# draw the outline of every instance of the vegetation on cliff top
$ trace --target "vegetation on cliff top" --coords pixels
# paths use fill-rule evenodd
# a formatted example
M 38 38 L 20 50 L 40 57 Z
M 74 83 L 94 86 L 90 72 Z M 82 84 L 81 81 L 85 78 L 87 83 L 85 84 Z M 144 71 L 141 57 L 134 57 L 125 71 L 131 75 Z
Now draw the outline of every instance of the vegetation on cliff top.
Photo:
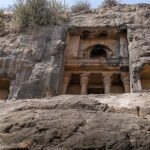
M 88 11 L 91 9 L 90 3 L 86 0 L 82 1 L 83 0 L 77 0 L 75 4 L 71 7 L 71 12 L 74 13 L 78 13 L 82 11 L 85 11 L 83 12 Z M 102 5 L 101 3 L 100 7 L 109 7 L 110 8 L 119 4 L 119 1 L 117 0 L 103 0 Z
M 103 1 L 101 6 L 104 7 L 111 7 L 115 6 L 119 4 L 119 1 L 117 0 L 105 0 Z
M 88 1 L 84 1 L 78 0 L 80 1 L 76 1 L 76 3 L 71 7 L 71 11 L 74 13 L 78 13 L 82 11 L 89 11 L 90 9 L 90 3 Z
M 54 24 L 58 24 L 62 21 L 65 21 L 67 18 L 68 20 L 68 14 L 72 12 L 73 13 L 78 13 L 82 11 L 84 11 L 85 12 L 90 10 L 91 9 L 90 4 L 87 0 L 81 1 L 83 0 L 77 0 L 75 4 L 69 9 L 60 1 L 58 0 L 17 0 L 16 4 L 14 6 L 13 21 L 14 27 L 17 31 L 21 31 L 26 28 L 29 27 L 33 27 L 36 25 L 40 26 L 45 25 Z M 104 0 L 101 6 L 102 7 L 108 7 L 110 8 L 118 4 L 119 4 L 118 0 Z M 4 26 L 4 24 L 2 12 L 0 12 L 0 27 Z
M 2 29 L 4 26 L 5 25 L 4 20 L 4 15 L 2 10 L 0 10 L 0 28 Z
M 60 1 L 56 0 L 18 0 L 16 4 L 15 3 L 14 12 L 14 23 L 18 29 L 22 30 L 23 29 L 30 26 L 39 25 L 57 24 L 59 20 L 64 19 L 65 15 L 65 7 Z

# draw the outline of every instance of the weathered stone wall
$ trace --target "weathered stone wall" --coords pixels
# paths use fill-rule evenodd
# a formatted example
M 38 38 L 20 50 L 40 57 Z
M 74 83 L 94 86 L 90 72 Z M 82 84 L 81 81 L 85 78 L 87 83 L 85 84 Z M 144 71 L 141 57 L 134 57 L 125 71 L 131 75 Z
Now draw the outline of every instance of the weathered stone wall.
M 10 80 L 10 90 L 9 99 L 16 98 L 40 98 L 44 97 L 47 95 L 52 96 L 58 93 L 59 84 L 61 79 L 63 60 L 64 50 L 65 46 L 64 42 L 66 34 L 66 29 L 65 24 L 61 26 L 45 27 L 34 29 L 25 33 L 19 34 L 9 34 L 3 37 L 1 37 L 0 42 L 1 47 L 0 48 L 0 76 L 8 77 Z

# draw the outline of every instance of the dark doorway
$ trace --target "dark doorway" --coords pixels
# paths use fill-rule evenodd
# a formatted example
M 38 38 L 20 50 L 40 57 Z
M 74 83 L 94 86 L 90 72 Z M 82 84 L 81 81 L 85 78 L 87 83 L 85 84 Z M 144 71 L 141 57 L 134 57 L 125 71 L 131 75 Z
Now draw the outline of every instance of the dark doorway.
M 88 88 L 88 94 L 104 94 L 104 88 Z
M 122 81 L 121 76 L 120 74 L 115 74 L 114 72 L 112 79 L 111 89 L 111 93 L 117 93 L 115 94 L 120 93 L 125 93 L 125 91 L 124 86 Z
M 143 69 L 140 75 L 141 77 L 141 82 L 142 90 L 150 90 L 150 65 L 148 64 L 146 64 L 143 68 Z
M 67 94 L 79 95 L 81 91 L 80 80 L 80 74 L 73 74 L 70 82 L 67 90 Z
M 2 100 L 6 100 L 7 99 L 9 94 L 10 82 L 8 78 L 0 78 L 0 99 Z

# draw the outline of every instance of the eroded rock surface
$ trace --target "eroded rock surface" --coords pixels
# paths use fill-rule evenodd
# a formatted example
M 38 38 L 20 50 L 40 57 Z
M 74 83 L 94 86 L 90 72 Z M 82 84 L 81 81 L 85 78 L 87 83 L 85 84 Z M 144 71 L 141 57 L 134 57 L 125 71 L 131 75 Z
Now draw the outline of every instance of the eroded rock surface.
M 136 110 L 138 104 L 142 110 L 150 110 L 149 94 L 124 94 L 122 95 L 106 95 L 108 96 L 101 95 L 79 96 L 61 96 L 52 98 L 40 99 L 35 99 L 20 101 L 22 100 L 2 102 L 0 104 L 0 149 L 3 150 L 69 150 L 141 150 L 150 150 L 150 111 L 140 112 L 140 116 L 137 115 Z M 128 105 L 124 104 L 127 100 Z
M 63 57 L 65 45 L 64 44 L 66 29 L 65 24 L 60 26 L 37 27 L 36 29 L 32 29 L 23 33 L 17 34 L 11 33 L 0 38 L 0 77 L 5 77 L 9 78 L 10 82 L 10 91 L 8 99 L 17 98 L 17 99 L 21 98 L 25 99 L 26 98 L 38 98 L 45 97 L 47 92 L 50 96 L 56 95 L 58 90 L 58 86 L 60 82 L 60 77 L 62 73 L 63 63 Z M 31 94 L 26 94 L 29 93 Z

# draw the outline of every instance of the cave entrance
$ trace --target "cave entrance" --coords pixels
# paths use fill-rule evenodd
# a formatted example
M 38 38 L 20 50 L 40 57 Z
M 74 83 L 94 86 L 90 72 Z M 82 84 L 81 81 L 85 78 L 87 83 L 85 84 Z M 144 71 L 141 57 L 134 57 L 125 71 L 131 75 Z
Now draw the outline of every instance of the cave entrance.
M 7 99 L 9 94 L 10 80 L 7 78 L 0 78 L 0 100 L 6 100 Z
M 148 65 L 145 65 L 141 73 L 141 82 L 142 90 L 150 90 L 150 65 L 146 64 Z
M 103 77 L 101 73 L 99 74 L 92 73 L 90 76 L 90 78 L 88 88 L 88 94 L 104 94 L 103 78 Z
M 125 91 L 122 79 L 121 80 L 121 75 L 119 74 L 114 73 L 112 77 L 111 88 L 111 93 L 117 93 L 115 94 L 121 93 L 125 93 Z
M 72 74 L 71 81 L 70 79 L 69 85 L 67 90 L 67 94 L 80 95 L 81 88 L 80 85 L 80 74 Z

